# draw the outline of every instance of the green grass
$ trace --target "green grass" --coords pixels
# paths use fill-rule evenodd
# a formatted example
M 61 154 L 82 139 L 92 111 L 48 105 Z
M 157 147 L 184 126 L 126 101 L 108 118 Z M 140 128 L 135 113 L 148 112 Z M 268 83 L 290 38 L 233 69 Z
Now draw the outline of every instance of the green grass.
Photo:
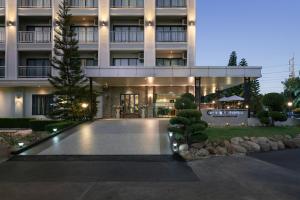
M 214 128 L 209 128 L 204 132 L 207 134 L 210 141 L 216 141 L 233 138 L 234 137 L 242 137 L 246 136 L 251 137 L 267 137 L 277 135 L 287 135 L 296 136 L 294 135 L 300 134 L 300 127 L 226 127 L 218 128 L 212 127 Z

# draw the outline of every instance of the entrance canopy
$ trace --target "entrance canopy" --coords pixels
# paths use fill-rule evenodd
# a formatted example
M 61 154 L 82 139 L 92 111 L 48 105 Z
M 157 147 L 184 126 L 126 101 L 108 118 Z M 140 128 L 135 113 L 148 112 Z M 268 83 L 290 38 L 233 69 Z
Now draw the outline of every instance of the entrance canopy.
M 224 97 L 218 100 L 220 102 L 231 102 L 242 101 L 246 100 L 244 98 L 234 95 L 235 96 L 225 97 Z

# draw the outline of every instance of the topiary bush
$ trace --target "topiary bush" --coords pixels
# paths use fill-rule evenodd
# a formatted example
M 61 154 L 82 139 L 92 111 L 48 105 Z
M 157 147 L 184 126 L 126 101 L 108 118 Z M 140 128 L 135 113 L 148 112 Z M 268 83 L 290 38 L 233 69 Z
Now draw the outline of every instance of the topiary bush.
M 269 114 L 271 118 L 275 121 L 279 121 L 282 122 L 287 121 L 288 117 L 287 119 L 287 115 L 281 112 L 275 111 L 271 111 Z
M 33 119 L 29 118 L 0 118 L 0 128 L 30 128 L 30 121 Z
M 61 121 L 55 120 L 31 120 L 30 123 L 30 128 L 34 131 L 46 131 L 46 127 L 47 125 L 60 122 Z
M 269 125 L 270 123 L 269 112 L 267 111 L 262 111 L 258 113 L 257 116 L 261 123 L 265 125 Z
M 285 100 L 283 95 L 278 93 L 271 93 L 264 95 L 264 97 L 262 98 L 262 102 L 265 107 L 266 107 L 271 111 L 282 111 L 284 106 Z
M 189 144 L 193 143 L 207 140 L 208 137 L 204 132 L 208 125 L 207 123 L 201 120 L 202 114 L 200 111 L 196 110 L 197 106 L 193 100 L 195 100 L 195 98 L 190 96 L 192 95 L 190 94 L 185 94 L 180 97 L 180 98 L 176 100 L 177 105 L 175 106 L 178 111 L 175 117 L 170 120 L 170 124 L 169 131 L 174 133 L 174 135 L 175 139 L 181 143 L 185 143 Z

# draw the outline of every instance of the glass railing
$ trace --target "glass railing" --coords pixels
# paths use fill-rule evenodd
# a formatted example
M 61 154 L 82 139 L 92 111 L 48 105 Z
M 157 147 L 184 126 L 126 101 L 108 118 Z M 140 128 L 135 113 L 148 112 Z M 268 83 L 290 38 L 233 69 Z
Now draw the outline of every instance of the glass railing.
M 156 65 L 158 66 L 167 67 L 186 66 L 187 64 L 187 63 L 186 59 L 178 58 L 168 59 L 170 58 L 157 58 L 156 61 Z
M 52 4 L 51 1 L 53 0 L 18 0 L 18 7 L 21 8 L 49 8 L 53 7 L 50 5 Z
M 0 8 L 5 8 L 5 0 L 0 0 Z
M 51 36 L 51 32 L 49 31 L 44 31 L 40 32 L 36 31 L 19 31 L 18 36 L 18 42 L 21 43 L 51 43 L 52 39 Z
M 69 7 L 74 8 L 97 8 L 98 6 L 98 0 L 69 0 Z
M 111 34 L 111 42 L 122 43 L 139 42 L 143 42 L 144 40 L 144 31 L 112 31 Z
M 157 31 L 156 34 L 156 41 L 159 42 L 186 42 L 187 40 L 187 31 Z
M 49 66 L 19 66 L 18 69 L 18 77 L 21 78 L 47 78 L 51 73 L 51 67 Z
M 5 67 L 1 66 L 0 67 L 0 78 L 4 78 L 5 76 Z
M 75 37 L 78 41 L 80 43 L 97 43 L 98 41 L 98 31 L 75 31 L 76 35 Z
M 1 30 L 0 33 L 0 43 L 4 43 L 5 41 L 5 35 L 6 35 L 4 30 Z
M 144 0 L 111 0 L 111 8 L 143 8 L 144 6 Z
M 182 8 L 186 7 L 186 0 L 157 0 L 157 8 Z

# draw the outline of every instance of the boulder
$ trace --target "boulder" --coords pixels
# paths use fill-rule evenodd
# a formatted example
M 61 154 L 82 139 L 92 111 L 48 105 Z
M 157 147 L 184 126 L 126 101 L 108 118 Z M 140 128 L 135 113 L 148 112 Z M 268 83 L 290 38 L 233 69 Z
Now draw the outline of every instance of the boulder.
M 231 138 L 231 140 L 230 140 L 232 144 L 238 145 L 239 143 L 245 141 L 240 137 L 233 137 L 235 138 Z
M 216 153 L 219 155 L 226 155 L 227 153 L 227 149 L 223 147 L 219 146 L 217 147 L 216 148 Z
M 191 145 L 192 148 L 199 149 L 201 149 L 206 145 L 203 141 L 202 143 L 195 143 Z
M 257 138 L 256 139 L 256 143 L 260 146 L 261 150 L 261 151 L 266 152 L 271 150 L 270 140 L 268 138 L 264 137 L 259 137 Z
M 199 150 L 196 152 L 196 157 L 205 157 L 209 156 L 209 152 L 205 149 L 203 148 Z
M 217 152 L 215 148 L 213 147 L 207 147 L 206 149 L 209 153 L 210 154 L 214 155 L 218 153 Z
M 278 142 L 270 141 L 270 146 L 272 151 L 277 151 L 279 149 L 278 144 Z
M 241 146 L 245 148 L 248 152 L 260 152 L 261 148 L 260 147 L 257 143 L 250 141 L 247 141 L 240 143 Z
M 234 153 L 239 153 L 243 154 L 247 153 L 247 149 L 239 145 L 235 144 L 231 144 L 232 147 L 234 151 Z
M 189 150 L 189 146 L 186 144 L 181 144 L 179 147 L 179 152 L 189 151 L 187 150 Z
M 189 161 L 193 160 L 193 154 L 192 156 L 191 152 L 187 151 L 182 151 L 184 152 L 180 152 L 180 156 L 186 160 Z
M 290 149 L 297 148 L 297 146 L 296 142 L 292 139 L 287 139 L 283 141 L 283 142 L 287 149 L 288 148 L 292 148 Z
M 277 143 L 278 145 L 278 149 L 281 150 L 285 149 L 285 146 L 283 142 L 282 141 L 278 141 Z
M 300 136 L 299 138 L 298 136 L 293 139 L 293 140 L 297 148 L 300 148 Z
M 226 149 L 229 154 L 233 154 L 234 153 L 234 149 L 231 144 L 228 140 L 224 140 L 224 145 Z

